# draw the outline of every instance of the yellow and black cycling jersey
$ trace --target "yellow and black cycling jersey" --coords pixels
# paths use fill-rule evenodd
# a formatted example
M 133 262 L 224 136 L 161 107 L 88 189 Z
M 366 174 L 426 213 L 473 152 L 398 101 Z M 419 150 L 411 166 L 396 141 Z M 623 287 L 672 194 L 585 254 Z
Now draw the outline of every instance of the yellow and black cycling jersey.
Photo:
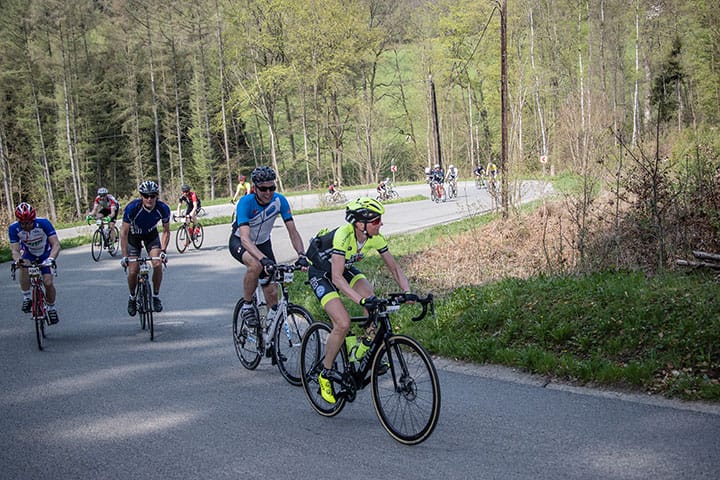
M 333 254 L 343 255 L 345 259 L 345 268 L 349 268 L 355 263 L 361 260 L 371 249 L 375 249 L 381 254 L 388 250 L 388 242 L 380 233 L 367 239 L 363 244 L 359 245 L 355 236 L 355 230 L 353 225 L 349 223 L 332 230 L 322 230 L 310 241 L 307 255 L 313 267 L 326 272 L 331 272 L 331 259 Z

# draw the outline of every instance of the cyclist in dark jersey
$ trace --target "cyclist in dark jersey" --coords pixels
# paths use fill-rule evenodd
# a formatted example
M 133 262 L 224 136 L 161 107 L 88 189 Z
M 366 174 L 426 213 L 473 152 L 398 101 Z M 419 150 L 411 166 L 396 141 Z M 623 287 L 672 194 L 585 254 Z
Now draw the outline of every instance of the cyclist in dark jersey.
M 243 282 L 243 304 L 240 312 L 245 322 L 250 326 L 255 326 L 258 320 L 252 308 L 252 299 L 259 280 L 267 276 L 267 268 L 273 266 L 276 261 L 271 242 L 271 232 L 277 216 L 281 216 L 287 229 L 291 243 L 299 257 L 299 264 L 306 264 L 302 239 L 295 226 L 289 203 L 284 196 L 276 192 L 276 173 L 268 166 L 260 166 L 253 170 L 251 177 L 254 187 L 254 193 L 240 198 L 236 206 L 236 221 L 233 225 L 233 230 L 229 240 L 229 249 L 232 256 L 247 267 Z M 269 307 L 277 305 L 277 286 L 273 284 L 264 284 L 263 289 Z
M 128 269 L 127 277 L 130 296 L 128 302 L 128 312 L 130 316 L 135 316 L 137 309 L 135 296 L 139 266 L 137 262 L 128 262 L 128 258 L 136 258 L 140 256 L 143 245 L 150 256 L 161 258 L 152 261 L 153 269 L 152 279 L 153 283 L 153 311 L 161 312 L 163 307 L 159 297 L 159 293 L 163 276 L 162 263 L 166 261 L 166 251 L 170 238 L 170 209 L 168 205 L 158 199 L 159 187 L 154 181 L 145 181 L 138 187 L 141 197 L 130 202 L 124 210 L 123 223 L 120 232 L 123 257 L 120 264 Z M 157 227 L 158 222 L 162 223 L 162 235 L 158 233 Z
M 181 216 L 181 208 L 184 203 L 186 207 L 184 215 L 190 217 L 190 222 L 188 226 L 188 231 L 191 235 L 189 236 L 197 235 L 200 233 L 200 228 L 196 227 L 197 215 L 201 207 L 201 202 L 199 198 L 189 185 L 182 185 L 181 189 L 182 194 L 179 198 L 179 202 L 177 208 L 177 216 Z M 191 242 L 189 237 L 185 241 L 186 247 Z
M 333 328 L 327 340 L 324 368 L 318 378 L 323 398 L 330 403 L 336 403 L 329 378 L 332 373 L 332 365 L 350 327 L 350 316 L 339 295 L 340 291 L 353 301 L 368 308 L 373 308 L 375 300 L 373 287 L 364 275 L 353 265 L 363 259 L 368 251 L 377 250 L 399 287 L 405 292 L 409 292 L 409 283 L 405 275 L 389 251 L 387 241 L 379 231 L 382 224 L 381 216 L 385 211 L 384 206 L 376 200 L 366 197 L 362 197 L 347 204 L 345 217 L 348 223 L 331 231 L 323 230 L 310 240 L 307 253 L 311 265 L 308 270 L 309 282 L 316 296 L 333 323 Z

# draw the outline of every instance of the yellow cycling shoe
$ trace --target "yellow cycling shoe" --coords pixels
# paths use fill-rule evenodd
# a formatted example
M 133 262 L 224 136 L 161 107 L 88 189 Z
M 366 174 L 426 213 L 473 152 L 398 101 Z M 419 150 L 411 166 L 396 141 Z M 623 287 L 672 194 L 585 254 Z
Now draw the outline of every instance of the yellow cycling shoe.
M 325 401 L 331 404 L 335 404 L 336 402 L 333 391 L 331 381 L 324 377 L 322 371 L 318 376 L 318 382 L 320 387 L 320 391 L 321 395 Z

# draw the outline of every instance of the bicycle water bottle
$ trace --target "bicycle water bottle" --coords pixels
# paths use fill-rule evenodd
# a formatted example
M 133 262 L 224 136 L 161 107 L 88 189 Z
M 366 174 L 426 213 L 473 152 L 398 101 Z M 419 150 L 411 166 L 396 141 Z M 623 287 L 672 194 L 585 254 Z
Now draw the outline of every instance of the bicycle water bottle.
M 256 288 L 256 294 L 255 302 L 258 309 L 260 325 L 266 328 L 266 322 L 268 311 L 267 305 L 262 288 Z
M 357 361 L 361 360 L 371 345 L 375 336 L 375 328 L 371 325 L 366 329 L 365 333 L 362 337 L 357 343 L 357 347 L 355 351 L 355 357 Z
M 356 361 L 356 351 L 358 347 L 359 343 L 357 337 L 354 335 L 348 335 L 345 339 L 346 349 L 348 353 L 348 361 L 352 362 Z

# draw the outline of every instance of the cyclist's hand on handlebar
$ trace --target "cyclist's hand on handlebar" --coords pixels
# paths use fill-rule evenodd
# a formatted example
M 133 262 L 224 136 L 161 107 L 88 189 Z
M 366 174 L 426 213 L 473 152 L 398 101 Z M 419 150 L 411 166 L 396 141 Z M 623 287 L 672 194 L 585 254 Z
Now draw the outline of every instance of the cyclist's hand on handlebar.
M 274 268 L 275 266 L 275 262 L 271 259 L 267 257 L 263 257 L 260 261 L 266 273 L 270 274 Z
M 128 264 L 128 257 L 124 257 L 120 260 L 120 264 L 123 269 L 127 268 Z
M 306 255 L 302 254 L 300 254 L 295 264 L 305 270 L 310 266 L 310 262 Z
M 55 265 L 56 267 L 54 258 L 50 257 L 49 257 L 41 263 L 41 266 L 46 267 L 53 267 L 54 269 Z
M 419 299 L 418 295 L 412 293 L 408 291 L 404 293 L 405 301 L 408 303 L 414 303 L 418 301 Z
M 379 302 L 378 298 L 374 295 L 360 299 L 360 305 L 364 307 L 369 310 L 371 310 L 377 308 L 379 304 Z
M 160 259 L 162 263 L 167 263 L 167 259 L 168 257 L 166 253 L 167 252 L 161 252 L 159 256 Z

